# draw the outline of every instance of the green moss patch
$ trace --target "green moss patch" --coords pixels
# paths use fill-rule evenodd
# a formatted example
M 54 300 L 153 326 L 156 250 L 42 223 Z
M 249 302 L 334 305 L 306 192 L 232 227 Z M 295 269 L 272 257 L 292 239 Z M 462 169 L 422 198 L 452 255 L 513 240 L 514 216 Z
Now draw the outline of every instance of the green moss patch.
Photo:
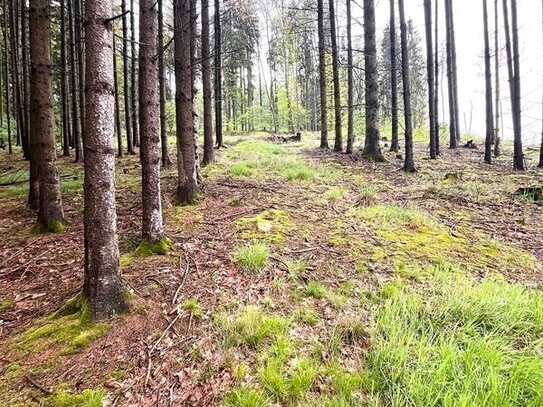
M 55 233 L 60 233 L 64 231 L 65 227 L 65 221 L 55 220 L 49 222 L 45 225 L 38 222 L 32 228 L 31 232 L 36 234 Z
M 236 221 L 236 227 L 241 238 L 245 240 L 258 240 L 272 242 L 281 242 L 285 240 L 285 235 L 293 229 L 293 225 L 287 212 L 275 209 L 266 210 L 252 217 L 242 217 Z
M 135 257 L 149 257 L 155 255 L 164 255 L 168 254 L 172 247 L 172 240 L 166 237 L 159 242 L 152 243 L 146 240 L 143 240 L 135 251 L 134 254 Z
M 10 308 L 13 304 L 13 300 L 9 297 L 5 297 L 1 299 L 0 300 L 0 314 L 1 314 Z
M 80 393 L 71 393 L 66 390 L 61 388 L 54 391 L 53 394 L 45 399 L 44 404 L 47 407 L 101 407 L 106 394 L 106 392 L 102 390 L 94 390 L 88 389 L 84 390 Z
M 92 323 L 90 313 L 90 307 L 86 299 L 80 294 L 67 302 L 61 309 L 51 316 L 39 321 L 38 326 L 31 327 L 13 339 L 12 346 L 16 349 L 29 353 L 38 353 L 45 349 L 55 346 L 59 348 L 61 354 L 70 354 L 77 353 L 86 347 L 94 340 L 102 336 L 107 329 L 107 325 L 102 323 Z

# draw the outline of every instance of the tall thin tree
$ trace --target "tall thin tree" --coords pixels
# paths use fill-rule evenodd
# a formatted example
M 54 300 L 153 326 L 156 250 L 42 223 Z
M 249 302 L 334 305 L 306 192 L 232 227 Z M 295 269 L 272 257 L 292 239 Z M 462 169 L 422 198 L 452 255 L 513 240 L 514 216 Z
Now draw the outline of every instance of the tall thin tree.
M 445 11 L 446 33 L 446 58 L 447 70 L 449 117 L 449 131 L 450 137 L 449 144 L 449 148 L 454 149 L 458 147 L 458 143 L 457 114 L 455 98 L 456 93 L 455 88 L 455 75 L 454 71 L 453 54 L 454 43 L 453 40 L 453 31 L 451 13 L 452 15 L 452 0 L 445 0 Z
M 328 123 L 327 100 L 327 93 L 326 62 L 325 39 L 324 16 L 324 0 L 317 0 L 318 39 L 319 74 L 320 102 L 320 130 L 321 134 L 320 143 L 320 148 L 329 148 L 328 139 Z
M 164 61 L 165 44 L 164 43 L 164 25 L 163 0 L 158 0 L 158 64 L 159 86 L 160 125 L 161 151 L 161 158 L 162 166 L 168 167 L 172 164 L 169 152 L 169 148 L 166 117 L 166 79 Z
M 87 150 L 87 156 L 85 160 L 84 199 L 85 275 L 83 293 L 89 302 L 92 317 L 96 319 L 109 317 L 122 312 L 127 308 L 126 296 L 120 273 L 115 200 L 115 153 L 113 137 L 114 129 L 114 86 L 112 44 L 112 25 L 108 20 L 113 14 L 112 0 L 95 0 L 86 2 L 85 12 L 86 28 L 86 68 L 87 98 L 85 143 Z
M 130 16 L 130 23 L 131 61 L 130 84 L 131 98 L 130 96 L 131 106 L 132 131 L 133 141 L 133 146 L 139 146 L 139 125 L 137 95 L 137 49 L 138 45 L 136 41 L 135 5 L 134 0 L 130 0 L 130 7 L 131 11 Z
M 395 0 L 390 0 L 390 20 L 389 24 L 390 48 L 390 66 L 391 88 L 391 124 L 392 130 L 390 151 L 396 152 L 399 151 L 399 137 L 398 108 L 397 62 L 396 39 L 395 3 Z
M 542 127 L 541 134 L 541 139 L 540 154 L 538 166 L 539 168 L 543 168 L 543 87 L 542 90 L 542 119 L 541 123 Z M 542 29 L 543 29 L 543 1 L 541 2 L 542 8 Z M 543 44 L 543 35 L 542 36 L 542 41 L 541 41 Z M 543 78 L 543 70 L 542 72 L 542 80 Z M 543 30 L 542 31 L 542 35 L 543 31 Z
M 405 16 L 404 0 L 399 0 L 399 12 L 400 20 L 401 42 L 402 66 L 403 93 L 405 126 L 405 146 L 404 171 L 411 172 L 416 171 L 413 154 L 413 135 L 412 120 L 411 99 L 409 63 L 409 57 L 407 39 L 407 28 Z
M 191 48 L 191 0 L 174 0 L 174 50 L 176 94 L 176 130 L 177 136 L 178 170 L 177 203 L 192 203 L 196 197 L 197 189 L 197 170 L 194 137 L 194 127 L 193 82 Z
M 213 141 L 212 94 L 211 73 L 212 69 L 211 64 L 210 41 L 209 3 L 209 0 L 201 0 L 201 19 L 202 23 L 201 30 L 201 48 L 202 70 L 203 98 L 203 117 L 204 145 L 203 166 L 213 161 L 214 150 Z
M 501 97 L 500 74 L 500 63 L 499 34 L 499 0 L 494 0 L 494 15 L 495 19 L 494 21 L 495 25 L 494 36 L 494 47 L 495 91 L 494 89 L 495 97 L 495 115 L 494 128 L 495 126 L 494 135 L 494 156 L 498 158 L 501 154 L 501 132 L 500 128 L 501 112 Z
M 222 112 L 222 96 L 223 98 L 222 89 L 222 36 L 221 21 L 220 0 L 215 0 L 214 5 L 214 88 L 215 110 L 215 131 L 216 145 L 218 148 L 222 147 L 223 143 Z
M 65 0 L 60 0 L 60 71 L 61 93 L 61 108 L 62 138 L 63 156 L 70 156 L 69 139 L 69 128 L 67 90 L 66 53 L 66 13 Z
M 353 65 L 352 33 L 351 0 L 346 0 L 347 20 L 347 93 L 347 104 L 348 114 L 347 137 L 346 153 L 350 154 L 353 150 L 354 138 L 354 88 Z
M 157 61 L 155 57 L 157 50 L 157 9 L 155 0 L 139 0 L 139 41 L 140 45 L 139 52 L 139 95 L 140 99 L 139 110 L 141 136 L 140 153 L 142 168 L 142 238 L 144 242 L 151 243 L 150 247 L 159 254 L 161 254 L 162 245 L 156 245 L 164 240 L 164 231 L 161 200 L 159 134 L 158 130 L 159 120 L 158 76 Z
M 482 0 L 483 6 L 483 20 L 484 42 L 485 75 L 485 86 L 486 116 L 486 126 L 485 149 L 484 162 L 491 165 L 492 159 L 492 145 L 494 129 L 493 117 L 493 106 L 492 97 L 493 99 L 492 86 L 491 59 L 490 50 L 489 29 L 487 0 Z
M 435 122 L 436 118 L 435 113 L 436 104 L 435 103 L 435 88 L 433 47 L 432 12 L 432 7 L 431 0 L 424 0 L 425 30 L 426 38 L 427 68 L 428 98 L 430 137 L 430 159 L 437 159 L 436 137 L 437 139 Z
M 113 53 L 114 84 L 115 104 L 115 130 L 117 138 L 117 154 L 118 158 L 123 156 L 123 146 L 121 125 L 120 104 L 118 77 L 117 66 L 117 58 L 116 45 L 115 32 L 115 28 L 113 25 L 113 41 L 112 45 Z
M 126 15 L 128 11 L 127 9 L 126 0 L 122 0 L 121 4 L 122 20 L 123 52 L 123 76 L 124 90 L 123 94 L 124 98 L 125 124 L 125 129 L 127 141 L 127 153 L 131 155 L 135 154 L 132 133 L 132 113 L 131 111 L 132 107 L 130 101 L 131 96 L 130 89 L 129 62 L 129 52 L 128 23 Z
M 342 125 L 342 115 L 341 96 L 339 64 L 339 54 L 337 40 L 336 15 L 335 12 L 335 0 L 329 0 L 330 35 L 331 39 L 332 59 L 332 71 L 333 77 L 334 99 L 335 125 L 335 132 L 334 151 L 343 151 Z
M 53 97 L 52 93 L 53 89 L 51 68 L 50 31 L 49 25 L 50 11 L 50 5 L 49 0 L 31 0 L 29 9 L 30 47 L 30 57 L 31 63 L 30 72 L 31 116 L 31 138 L 36 142 L 38 161 L 39 209 L 38 214 L 38 222 L 45 231 L 56 232 L 63 230 L 64 215 L 60 190 L 59 174 L 56 163 L 55 137 Z
M 365 102 L 366 132 L 365 145 L 363 155 L 367 158 L 377 161 L 383 161 L 384 159 L 380 147 L 379 112 L 379 84 L 377 64 L 376 35 L 375 8 L 375 0 L 364 0 L 364 38 L 365 42 L 364 47 L 365 75 Z

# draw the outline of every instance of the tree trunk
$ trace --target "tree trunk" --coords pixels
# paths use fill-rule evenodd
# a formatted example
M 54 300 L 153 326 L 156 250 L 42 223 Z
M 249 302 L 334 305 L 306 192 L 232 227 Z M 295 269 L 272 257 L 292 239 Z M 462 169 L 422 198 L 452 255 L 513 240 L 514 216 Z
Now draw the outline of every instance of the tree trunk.
M 335 125 L 335 134 L 334 151 L 342 151 L 343 147 L 342 135 L 341 94 L 339 74 L 339 60 L 337 40 L 336 20 L 335 13 L 335 0 L 329 0 L 330 35 L 331 37 L 332 61 L 333 80 L 334 90 Z
M 61 97 L 61 118 L 62 128 L 63 156 L 70 156 L 69 141 L 69 124 L 68 115 L 67 92 L 66 60 L 66 36 L 65 0 L 60 0 L 60 36 L 61 38 L 60 51 Z
M 195 157 L 196 175 L 197 183 L 201 182 L 200 173 L 200 159 L 198 139 L 199 137 L 199 126 L 198 115 L 196 109 L 196 103 L 197 93 L 196 80 L 198 71 L 197 67 L 196 52 L 197 22 L 196 0 L 190 0 L 190 61 L 191 73 L 192 95 L 192 104 L 193 138 Z
M 215 38 L 214 55 L 214 86 L 215 108 L 215 131 L 216 145 L 219 149 L 223 144 L 222 113 L 222 58 L 222 43 L 221 28 L 220 5 L 220 0 L 215 0 L 214 15 L 214 34 Z
M 397 152 L 399 151 L 399 137 L 398 130 L 399 126 L 398 121 L 398 102 L 397 67 L 396 36 L 395 9 L 394 0 L 390 0 L 390 55 L 391 94 L 391 120 L 392 130 L 390 151 Z
M 53 104 L 49 21 L 50 15 L 49 0 L 30 0 L 30 51 L 31 69 L 30 73 L 31 115 L 31 138 L 37 147 L 38 167 L 39 202 L 38 221 L 44 230 L 53 232 L 61 230 L 64 219 L 60 189 L 59 176 L 56 162 L 54 116 L 54 109 Z
M 129 59 L 128 51 L 129 53 L 128 40 L 128 23 L 126 15 L 127 10 L 126 5 L 126 0 L 122 0 L 121 7 L 121 12 L 123 13 L 122 22 L 123 50 L 123 73 L 124 93 L 125 127 L 127 142 L 127 151 L 129 155 L 135 155 L 132 133 L 132 116 L 130 98 L 130 92 Z
M 196 197 L 197 189 L 197 170 L 195 156 L 194 133 L 193 124 L 194 106 L 192 101 L 193 89 L 193 79 L 191 63 L 191 0 L 174 0 L 174 45 L 176 96 L 176 130 L 177 136 L 178 170 L 177 202 L 181 204 L 193 202 Z
M 484 38 L 485 72 L 485 90 L 486 112 L 486 126 L 485 149 L 484 162 L 491 165 L 492 159 L 492 143 L 494 128 L 493 118 L 492 91 L 491 62 L 490 49 L 489 32 L 488 15 L 487 0 L 482 0 L 483 4 L 483 20 Z
M 135 9 L 134 0 L 130 0 L 130 6 L 131 10 L 130 17 L 131 39 L 131 74 L 130 72 L 131 108 L 133 146 L 139 146 L 139 124 L 137 112 L 138 112 L 137 97 L 136 91 L 137 87 L 137 50 L 135 20 Z
M 458 90 L 457 68 L 456 47 L 455 25 L 454 20 L 454 15 L 453 0 L 448 0 L 449 6 L 450 31 L 451 41 L 451 54 L 452 72 L 453 86 L 452 88 L 454 100 L 454 112 L 455 124 L 456 136 L 457 144 L 460 140 L 460 120 Z
M 158 85 L 158 71 L 155 56 L 157 52 L 156 42 L 157 38 L 157 11 L 155 7 L 155 0 L 140 0 L 139 15 L 139 41 L 140 45 L 139 54 L 139 110 L 141 137 L 140 153 L 142 168 L 142 239 L 150 243 L 157 243 L 163 240 L 164 232 L 161 202 L 159 134 L 158 129 L 159 120 Z
M 452 38 L 452 21 L 451 17 L 452 11 L 452 0 L 445 0 L 446 39 L 447 67 L 448 91 L 450 125 L 449 129 L 450 133 L 450 140 L 449 147 L 453 149 L 458 147 L 458 133 L 457 125 L 458 121 L 456 117 L 458 113 L 456 109 L 455 94 L 456 94 L 455 87 L 455 76 L 453 58 L 453 52 L 454 44 Z
M 13 145 L 11 129 L 11 106 L 10 102 L 9 81 L 9 56 L 7 36 L 7 14 L 4 8 L 3 17 L 3 28 L 2 26 L 4 41 L 3 45 L 4 65 L 3 73 L 4 75 L 4 89 L 5 93 L 6 113 L 7 136 L 8 142 L 8 154 L 13 154 Z
M 346 0 L 347 18 L 347 88 L 348 96 L 347 94 L 348 103 L 347 101 L 348 114 L 347 137 L 346 153 L 351 154 L 353 150 L 354 138 L 354 90 L 353 67 L 352 33 L 351 1 L 352 0 Z
M 76 24 L 75 29 L 76 47 L 78 56 L 79 104 L 79 115 L 81 123 L 81 136 L 78 141 L 78 145 L 76 148 L 80 151 L 77 161 L 84 160 L 84 139 L 86 135 L 86 128 L 85 123 L 86 111 L 85 88 L 86 84 L 85 77 L 85 45 L 83 40 L 85 24 L 83 22 L 81 5 L 83 0 L 75 0 L 74 14 L 75 14 L 77 24 Z
M 123 154 L 123 147 L 121 126 L 120 107 L 119 88 L 118 84 L 117 61 L 116 48 L 115 29 L 113 24 L 113 44 L 112 42 L 113 55 L 114 84 L 115 104 L 115 126 L 117 138 L 117 156 L 122 158 Z
M 161 144 L 162 166 L 168 167 L 172 164 L 169 153 L 168 135 L 166 125 L 166 81 L 164 65 L 164 27 L 163 4 L 163 0 L 158 0 L 158 65 L 159 87 L 160 123 L 160 132 Z
M 209 14 L 209 0 L 201 0 L 201 18 L 202 24 L 201 31 L 202 73 L 203 95 L 203 106 L 204 110 L 203 115 L 204 145 L 203 166 L 213 161 L 214 150 L 213 141 L 213 124 L 211 72 L 210 37 Z
M 436 138 L 437 138 L 435 122 L 435 92 L 434 73 L 435 75 L 434 66 L 432 30 L 432 11 L 431 0 L 424 0 L 425 27 L 426 39 L 427 65 L 428 100 L 429 112 L 430 142 L 430 159 L 437 159 Z
M 401 42 L 402 64 L 403 91 L 405 126 L 405 150 L 404 171 L 411 172 L 416 171 L 413 154 L 413 140 L 412 117 L 411 105 L 410 84 L 409 62 L 409 58 L 407 42 L 407 28 L 405 19 L 404 0 L 399 0 L 400 27 L 401 31 Z
M 327 93 L 326 66 L 325 43 L 324 18 L 324 6 L 323 4 L 324 0 L 318 0 L 317 10 L 318 18 L 318 43 L 319 65 L 319 77 L 320 99 L 320 114 L 321 118 L 320 123 L 321 138 L 320 141 L 320 148 L 329 149 L 328 138 L 328 123 L 327 100 Z
M 366 125 L 366 136 L 365 145 L 363 153 L 364 157 L 380 162 L 384 160 L 380 147 L 379 110 L 379 82 L 377 66 L 376 34 L 375 13 L 375 0 L 364 0 L 364 49 L 365 71 L 365 103 Z
M 30 124 L 30 115 L 29 111 L 30 105 L 30 89 L 29 78 L 30 80 L 28 69 L 30 62 L 28 55 L 27 36 L 27 17 L 28 11 L 25 0 L 21 4 L 22 13 L 21 18 L 21 46 L 22 68 L 22 80 L 21 78 L 22 85 L 21 89 L 22 93 L 22 114 L 21 118 L 22 118 L 24 125 L 24 131 L 23 140 L 25 140 L 25 144 L 28 145 Z
M 515 0 L 511 0 L 511 19 L 512 39 L 513 61 L 513 82 L 514 92 L 512 98 L 514 99 L 513 112 L 514 144 L 514 170 L 525 170 L 524 158 L 522 142 L 521 109 L 521 97 L 520 74 L 520 66 L 519 47 L 518 32 L 517 1 Z
M 79 101 L 80 103 L 79 94 L 80 90 L 78 78 L 77 47 L 76 48 L 75 20 L 76 18 L 73 4 L 75 0 L 68 0 L 68 11 L 69 19 L 70 41 L 71 88 L 72 130 L 75 148 L 75 162 L 80 162 L 83 158 L 83 152 L 81 134 L 81 126 L 83 118 L 80 117 Z
M 495 121 L 494 125 L 495 129 L 494 134 L 494 156 L 498 158 L 501 154 L 501 136 L 500 132 L 501 108 L 500 83 L 500 72 L 499 57 L 500 53 L 499 46 L 499 31 L 498 26 L 499 22 L 498 13 L 499 9 L 498 4 L 498 0 L 494 0 L 495 27 L 494 36 L 494 50 L 495 54 L 494 58 L 495 66 Z
M 96 319 L 109 317 L 124 311 L 127 307 L 124 288 L 120 276 L 115 197 L 115 152 L 113 139 L 114 127 L 114 80 L 112 62 L 112 32 L 111 23 L 107 24 L 104 21 L 112 16 L 112 0 L 95 0 L 86 2 L 86 79 L 87 87 L 86 134 L 85 143 L 87 154 L 85 161 L 84 199 L 85 207 L 84 215 L 85 237 L 85 277 L 83 292 L 89 301 L 92 317 Z
M 543 114 L 542 116 L 542 122 L 541 139 L 540 154 L 538 166 L 539 168 L 543 168 Z M 542 112 L 543 110 L 543 88 L 542 90 Z M 542 3 L 542 13 L 543 11 L 543 1 Z M 542 20 L 542 29 L 543 27 L 543 18 Z M 542 43 L 543 41 L 543 35 L 542 37 Z M 543 73 L 542 76 L 543 78 Z
M 435 86 L 434 101 L 435 105 L 434 109 L 435 119 L 435 131 L 436 153 L 438 155 L 440 155 L 440 134 L 439 111 L 439 26 L 439 15 L 438 10 L 439 0 L 435 0 L 435 26 L 434 30 L 435 42 L 434 67 L 434 74 Z

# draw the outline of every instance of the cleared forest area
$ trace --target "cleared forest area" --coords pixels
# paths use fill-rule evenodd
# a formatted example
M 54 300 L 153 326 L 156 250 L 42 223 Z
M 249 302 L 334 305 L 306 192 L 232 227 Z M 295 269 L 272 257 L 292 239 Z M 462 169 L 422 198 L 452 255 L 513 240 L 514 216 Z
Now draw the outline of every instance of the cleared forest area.
M 434 405 L 542 405 L 543 361 L 540 356 L 540 339 L 543 332 L 543 294 L 541 290 L 543 213 L 535 195 L 518 188 L 536 184 L 542 176 L 537 171 L 510 172 L 510 145 L 501 146 L 505 152 L 491 167 L 482 162 L 483 151 L 472 149 L 443 150 L 440 161 L 423 160 L 428 145 L 415 142 L 416 174 L 398 170 L 396 153 L 383 152 L 388 162 L 379 163 L 317 149 L 320 134 L 304 134 L 302 143 L 278 143 L 265 134 L 227 135 L 215 162 L 202 169 L 202 194 L 194 205 L 175 206 L 176 169 L 164 169 L 161 176 L 165 234 L 173 243 L 170 253 L 151 257 L 140 243 L 141 193 L 140 162 L 133 155 L 118 159 L 116 169 L 118 229 L 123 281 L 128 289 L 129 312 L 113 320 L 91 322 L 87 305 L 79 296 L 83 274 L 82 168 L 61 157 L 58 161 L 67 226 L 62 234 L 38 234 L 32 231 L 36 215 L 25 207 L 28 175 L 25 162 L 17 156 L 1 162 L 0 225 L 1 344 L 0 405 L 90 406 L 111 405 L 329 406 Z M 528 151 L 527 159 L 536 159 L 537 151 Z

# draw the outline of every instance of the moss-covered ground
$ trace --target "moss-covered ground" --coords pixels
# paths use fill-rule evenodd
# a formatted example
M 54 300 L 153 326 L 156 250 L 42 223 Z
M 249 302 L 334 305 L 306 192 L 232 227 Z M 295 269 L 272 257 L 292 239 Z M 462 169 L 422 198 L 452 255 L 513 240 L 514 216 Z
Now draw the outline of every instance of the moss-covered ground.
M 141 204 L 138 157 L 118 158 L 118 225 L 123 279 L 131 293 L 131 312 L 115 320 L 94 323 L 89 320 L 88 306 L 79 295 L 83 270 L 81 166 L 60 158 L 67 223 L 59 234 L 33 234 L 34 214 L 25 208 L 24 183 L 0 188 L 0 234 L 0 406 L 182 405 L 186 406 L 283 407 L 412 406 L 420 407 L 543 406 L 543 293 L 541 283 L 543 255 L 543 212 L 537 202 L 514 195 L 518 189 L 540 183 L 541 171 L 511 172 L 509 157 L 500 157 L 492 167 L 484 164 L 480 150 L 445 151 L 436 162 L 425 159 L 426 145 L 416 144 L 417 173 L 405 175 L 395 154 L 384 150 L 386 163 L 368 162 L 357 154 L 349 156 L 316 149 L 319 135 L 304 134 L 302 143 L 274 144 L 263 134 L 229 135 L 215 162 L 203 169 L 201 196 L 192 206 L 175 206 L 175 165 L 163 171 L 164 211 L 168 240 L 154 246 L 140 240 Z M 23 161 L 13 159 L 1 169 L 3 183 L 27 177 Z

